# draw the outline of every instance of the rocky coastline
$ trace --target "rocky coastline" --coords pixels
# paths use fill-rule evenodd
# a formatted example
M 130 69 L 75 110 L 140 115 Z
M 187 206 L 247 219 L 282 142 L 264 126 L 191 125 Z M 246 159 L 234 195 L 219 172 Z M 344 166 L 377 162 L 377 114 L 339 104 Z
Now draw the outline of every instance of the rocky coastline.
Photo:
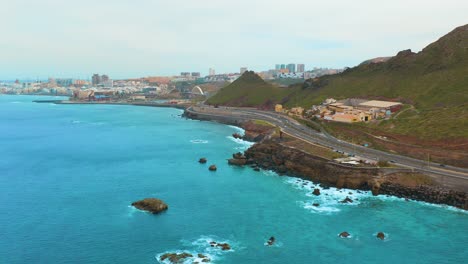
M 300 178 L 318 183 L 326 187 L 344 188 L 367 191 L 372 191 L 372 195 L 388 195 L 436 204 L 443 204 L 456 207 L 461 209 L 468 210 L 468 196 L 466 192 L 445 188 L 433 181 L 428 176 L 401 168 L 354 167 L 338 164 L 326 159 L 309 154 L 298 149 L 283 145 L 280 139 L 272 137 L 274 128 L 267 128 L 259 126 L 248 120 L 233 120 L 228 117 L 213 117 L 213 121 L 241 127 L 245 130 L 245 134 L 241 139 L 257 143 L 243 153 L 235 153 L 228 161 L 229 165 L 242 166 L 249 166 L 256 170 L 262 169 L 274 171 L 281 175 L 287 175 Z M 191 119 L 210 120 L 210 116 L 198 115 L 186 111 L 183 116 Z M 239 138 L 238 134 L 232 136 Z
M 437 204 L 443 204 L 452 206 L 466 210 L 468 210 L 468 195 L 464 192 L 446 189 L 433 182 L 427 176 L 417 173 L 384 168 L 369 168 L 349 167 L 334 163 L 322 158 L 311 155 L 296 149 L 284 146 L 281 143 L 274 140 L 265 140 L 254 145 L 243 153 L 246 160 L 246 165 L 257 166 L 262 169 L 275 171 L 281 175 L 289 175 L 312 181 L 328 187 L 344 188 L 360 190 L 371 191 L 373 195 L 390 195 L 408 199 Z

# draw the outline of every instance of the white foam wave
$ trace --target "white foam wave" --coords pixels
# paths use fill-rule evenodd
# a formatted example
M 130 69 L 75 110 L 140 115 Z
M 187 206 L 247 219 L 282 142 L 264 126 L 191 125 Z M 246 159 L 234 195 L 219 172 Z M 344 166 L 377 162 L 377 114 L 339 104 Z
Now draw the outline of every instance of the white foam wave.
M 340 212 L 344 206 L 355 206 L 360 204 L 362 199 L 363 200 L 373 196 L 369 191 L 361 191 L 346 189 L 328 188 L 324 188 L 321 186 L 310 181 L 290 177 L 286 177 L 285 182 L 291 185 L 295 188 L 304 191 L 305 194 L 310 200 L 298 202 L 304 208 L 315 213 L 330 214 Z M 317 196 L 313 194 L 313 189 L 318 189 L 321 194 Z M 350 203 L 343 203 L 342 201 L 347 198 L 349 198 L 353 201 Z
M 235 138 L 231 136 L 229 136 L 225 137 L 232 141 L 240 145 L 240 146 L 234 148 L 240 150 L 245 150 L 251 147 L 254 143 L 252 142 L 246 141 L 241 139 Z
M 228 126 L 236 130 L 237 132 L 238 133 L 242 135 L 246 134 L 245 133 L 245 130 L 239 127 L 230 125 Z
M 13 101 L 9 103 L 18 104 L 23 102 L 17 101 Z
M 279 175 L 275 172 L 271 170 L 264 170 L 260 171 L 263 172 L 261 173 L 267 176 L 277 176 Z
M 190 140 L 191 143 L 198 144 L 206 144 L 210 142 L 207 140 L 197 139 L 193 139 L 195 140 Z
M 73 124 L 78 124 L 82 123 L 82 122 L 78 120 L 74 120 L 70 122 Z

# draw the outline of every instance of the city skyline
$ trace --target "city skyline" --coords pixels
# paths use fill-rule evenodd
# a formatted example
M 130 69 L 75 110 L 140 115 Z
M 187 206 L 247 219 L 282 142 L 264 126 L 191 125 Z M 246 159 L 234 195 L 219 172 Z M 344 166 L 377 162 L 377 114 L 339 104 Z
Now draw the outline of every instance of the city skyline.
M 94 2 L 87 0 L 76 2 L 49 0 L 30 0 L 10 1 L 0 0 L 0 23 L 10 26 L 4 28 L 0 42 L 0 79 L 46 79 L 52 76 L 57 78 L 68 77 L 80 79 L 87 78 L 96 72 L 105 72 L 117 79 L 161 75 L 177 75 L 184 69 L 208 75 L 208 69 L 212 68 L 219 72 L 237 72 L 241 66 L 256 71 L 271 69 L 276 63 L 296 61 L 312 67 L 344 68 L 354 66 L 367 59 L 383 56 L 391 56 L 404 49 L 419 51 L 439 36 L 465 23 L 468 3 L 454 0 L 443 3 L 436 1 L 394 1 L 390 3 L 376 3 L 372 1 L 355 1 L 347 4 L 336 0 L 325 3 L 316 1 L 237 1 L 236 4 L 204 0 L 195 3 L 186 1 L 173 1 L 169 3 L 145 0 L 136 5 L 127 0 Z M 382 15 L 390 11 L 392 16 Z M 370 13 L 364 10 L 379 10 Z

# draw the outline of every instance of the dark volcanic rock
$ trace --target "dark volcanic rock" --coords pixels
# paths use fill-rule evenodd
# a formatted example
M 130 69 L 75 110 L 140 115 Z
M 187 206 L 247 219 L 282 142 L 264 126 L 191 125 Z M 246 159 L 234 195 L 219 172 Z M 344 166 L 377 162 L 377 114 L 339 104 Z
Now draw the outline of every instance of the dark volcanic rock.
M 267 244 L 268 246 L 272 246 L 275 242 L 276 240 L 274 236 L 272 236 L 272 238 L 271 236 L 267 242 Z
M 207 159 L 205 158 L 201 158 L 198 160 L 200 161 L 198 162 L 203 164 L 207 162 Z
M 351 198 L 347 197 L 340 202 L 342 203 L 352 203 L 353 201 Z
M 256 167 L 252 169 L 254 169 L 254 171 L 258 171 L 256 172 L 260 171 L 260 168 Z
M 233 137 L 237 139 L 242 139 L 242 135 L 239 134 L 239 133 L 236 133 L 232 134 Z
M 223 251 L 228 250 L 232 249 L 231 248 L 229 244 L 227 243 L 219 243 L 218 242 L 217 247 L 220 247 Z
M 229 244 L 227 243 L 218 243 L 214 241 L 213 241 L 209 243 L 211 247 L 217 247 L 222 248 L 220 249 L 224 251 L 226 250 L 230 250 L 231 248 Z
M 376 237 L 382 240 L 386 239 L 385 238 L 385 234 L 382 232 L 378 232 L 377 236 Z
M 318 203 L 313 203 L 313 206 L 317 207 L 321 204 Z
M 216 165 L 210 165 L 209 168 L 210 171 L 216 171 L 217 169 Z
M 313 193 L 314 195 L 319 196 L 320 194 L 320 189 L 316 188 L 317 189 L 314 189 Z
M 345 231 L 345 232 L 340 233 L 339 236 L 339 237 L 343 238 L 347 238 L 351 235 L 349 233 Z
M 145 199 L 135 202 L 132 203 L 132 207 L 133 206 L 141 210 L 149 211 L 150 212 L 154 214 L 155 214 L 159 213 L 168 209 L 168 206 L 162 200 L 154 198 L 145 198 Z
M 234 159 L 246 159 L 246 157 L 240 152 L 236 152 L 238 153 L 234 153 L 233 156 Z
M 185 260 L 184 259 L 193 257 L 193 255 L 183 252 L 185 253 L 178 253 L 180 254 L 174 253 L 167 253 L 161 256 L 159 260 L 163 261 L 167 259 L 172 263 L 181 263 Z
M 228 164 L 231 165 L 235 165 L 239 166 L 246 165 L 247 163 L 246 159 L 228 159 Z

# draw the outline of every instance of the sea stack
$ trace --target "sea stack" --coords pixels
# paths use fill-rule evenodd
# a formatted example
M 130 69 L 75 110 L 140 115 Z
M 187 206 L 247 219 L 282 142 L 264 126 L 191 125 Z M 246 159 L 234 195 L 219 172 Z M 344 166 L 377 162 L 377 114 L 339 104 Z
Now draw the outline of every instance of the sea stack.
M 382 240 L 386 239 L 385 238 L 385 234 L 382 232 L 378 232 L 376 237 Z
M 339 237 L 343 238 L 347 238 L 351 235 L 347 232 L 345 231 L 341 233 L 340 232 Z
M 141 210 L 148 211 L 154 214 L 157 214 L 168 209 L 168 205 L 163 202 L 162 200 L 154 198 L 145 198 L 145 199 L 138 201 L 132 203 L 131 205 Z

